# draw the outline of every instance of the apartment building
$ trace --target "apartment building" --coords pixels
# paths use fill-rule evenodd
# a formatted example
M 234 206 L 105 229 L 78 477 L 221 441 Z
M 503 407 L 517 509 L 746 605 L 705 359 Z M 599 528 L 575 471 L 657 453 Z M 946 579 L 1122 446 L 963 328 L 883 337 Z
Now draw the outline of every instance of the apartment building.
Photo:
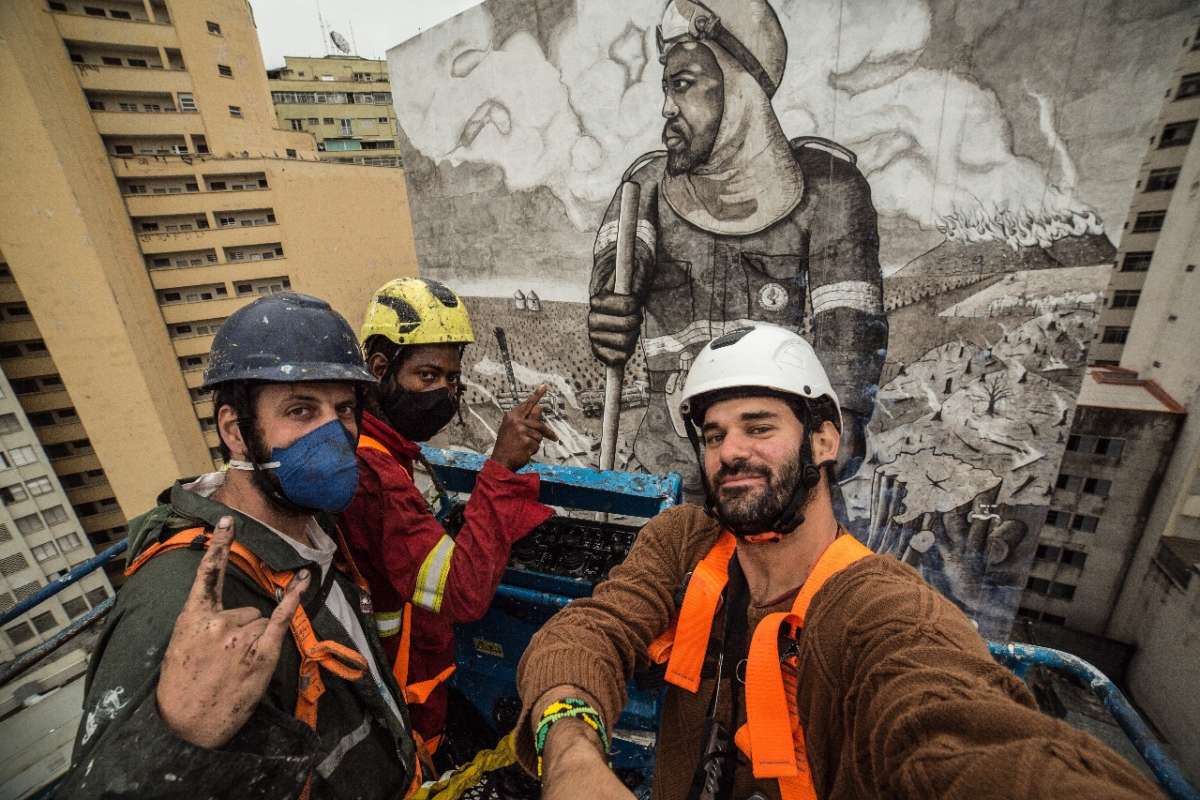
M 311 133 L 278 129 L 250 7 L 245 0 L 13 0 L 0 5 L 0 76 L 6 103 L 0 161 L 5 190 L 0 202 L 0 364 L 14 379 L 14 389 L 96 547 L 124 535 L 127 517 L 149 508 L 173 478 L 211 470 L 218 452 L 211 400 L 199 386 L 213 334 L 228 314 L 260 295 L 290 289 L 322 296 L 356 324 L 374 288 L 394 276 L 416 273 L 403 171 L 322 161 Z
M 268 71 L 268 82 L 280 129 L 312 133 L 325 160 L 395 167 L 401 166 L 397 140 L 398 133 L 386 62 L 340 55 L 320 57 L 285 57 L 285 67 Z
M 96 555 L 60 479 L 31 422 L 14 393 L 13 384 L 0 369 L 0 613 L 9 611 L 18 602 L 27 598 L 80 563 Z M 110 596 L 113 588 L 103 571 L 96 571 L 30 611 L 5 625 L 0 640 L 0 662 L 6 662 L 43 642 Z M 97 497 L 91 503 L 117 503 L 114 499 Z
M 1200 21 L 1183 41 L 1183 52 L 1138 181 L 1138 186 L 1099 324 L 1046 525 L 1042 529 L 1029 582 L 1022 597 L 1020 615 L 1114 642 L 1131 652 L 1123 680 L 1138 705 L 1179 752 L 1193 780 L 1200 780 L 1200 698 L 1194 690 L 1196 664 L 1200 664 L 1200 355 L 1200 139 L 1195 135 L 1200 113 Z

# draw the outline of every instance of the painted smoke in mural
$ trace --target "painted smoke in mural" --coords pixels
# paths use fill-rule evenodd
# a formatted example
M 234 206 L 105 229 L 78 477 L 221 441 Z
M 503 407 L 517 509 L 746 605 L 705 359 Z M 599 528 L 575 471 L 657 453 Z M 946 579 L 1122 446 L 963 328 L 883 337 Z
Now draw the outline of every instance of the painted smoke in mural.
M 1149 45 L 1183 19 L 1186 3 L 1110 3 L 1102 13 L 1081 3 L 955 4 L 932 0 L 772 0 L 773 13 L 746 13 L 762 3 L 676 3 L 664 13 L 665 0 L 491 0 L 389 51 L 421 271 L 467 294 L 479 342 L 467 350 L 468 424 L 451 432 L 449 443 L 487 451 L 502 410 L 538 382 L 551 384 L 552 422 L 563 442 L 547 445 L 542 458 L 584 465 L 597 461 L 605 359 L 626 362 L 617 466 L 680 473 L 695 487 L 695 468 L 671 407 L 692 356 L 709 337 L 751 319 L 787 324 L 811 335 L 849 411 L 848 442 L 862 462 L 841 484 L 853 530 L 875 549 L 904 557 L 995 635 L 1007 631 L 1025 580 L 1065 439 L 1098 304 L 1114 249 L 1103 221 L 1123 215 L 1157 95 L 1170 69 Z M 631 300 L 613 296 L 613 255 L 622 179 L 638 184 Z M 1069 48 L 1058 39 L 1068 27 L 1077 37 Z M 713 75 L 717 88 L 698 98 Z M 504 329 L 507 348 L 491 333 Z

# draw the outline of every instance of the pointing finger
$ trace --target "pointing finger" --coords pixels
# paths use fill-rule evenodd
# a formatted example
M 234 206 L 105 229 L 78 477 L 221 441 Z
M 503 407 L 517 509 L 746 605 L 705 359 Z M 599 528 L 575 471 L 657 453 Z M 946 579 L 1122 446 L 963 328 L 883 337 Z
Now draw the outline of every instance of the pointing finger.
M 533 393 L 522 402 L 521 407 L 522 416 L 528 417 L 546 393 L 548 387 L 546 384 L 542 384 L 537 387 Z
M 288 586 L 281 601 L 276 607 L 270 617 L 266 629 L 256 642 L 252 648 L 258 655 L 269 657 L 273 661 L 277 657 L 296 610 L 300 603 L 302 593 L 308 586 L 311 580 L 309 570 L 305 569 L 298 572 Z
M 209 541 L 209 545 L 198 568 L 196 577 L 188 599 L 188 606 L 201 611 L 218 612 L 222 610 L 222 600 L 223 586 L 228 560 L 230 545 L 234 537 L 232 516 L 225 516 L 220 519 Z

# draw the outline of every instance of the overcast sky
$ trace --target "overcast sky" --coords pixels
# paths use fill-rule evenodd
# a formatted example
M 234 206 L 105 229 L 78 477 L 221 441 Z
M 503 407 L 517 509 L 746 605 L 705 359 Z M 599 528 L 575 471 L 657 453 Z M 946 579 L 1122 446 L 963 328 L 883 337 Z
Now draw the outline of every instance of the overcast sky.
M 356 54 L 368 58 L 384 58 L 387 49 L 464 10 L 478 4 L 482 0 L 320 0 L 251 0 L 266 68 L 282 67 L 284 55 L 321 56 L 333 48 L 322 37 L 318 13 L 324 18 L 326 28 L 338 31 L 349 41 L 357 45 Z

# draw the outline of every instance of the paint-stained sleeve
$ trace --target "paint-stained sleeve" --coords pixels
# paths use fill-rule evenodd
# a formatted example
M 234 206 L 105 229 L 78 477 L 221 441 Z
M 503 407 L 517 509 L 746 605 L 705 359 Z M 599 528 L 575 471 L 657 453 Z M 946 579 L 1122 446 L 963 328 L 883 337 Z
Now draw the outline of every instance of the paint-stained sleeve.
M 1039 711 L 1030 690 L 1010 671 L 994 660 L 968 618 L 909 568 L 887 557 L 866 559 L 828 582 L 813 599 L 801 641 L 797 698 L 817 796 L 829 796 L 835 783 L 844 796 L 905 799 L 1002 797 L 1015 798 L 1110 798 L 1117 800 L 1159 797 L 1155 787 L 1127 762 L 1095 738 Z
M 877 218 L 866 179 L 855 166 L 843 158 L 821 151 L 803 152 L 805 188 L 816 200 L 811 223 L 808 272 L 815 348 L 828 373 L 843 410 L 870 419 L 888 345 L 888 323 L 884 312 Z
M 376 567 L 381 564 L 389 584 L 403 598 L 454 623 L 476 621 L 487 611 L 505 569 L 512 545 L 554 514 L 552 510 L 537 501 L 540 484 L 537 474 L 517 474 L 490 458 L 484 465 L 464 512 L 464 524 L 455 537 L 450 537 L 429 509 L 424 497 L 406 472 L 390 455 L 369 449 L 358 450 L 360 473 L 357 494 L 341 520 L 353 548 L 380 555 Z
M 303 724 L 264 700 L 233 739 L 220 749 L 199 748 L 173 734 L 158 712 L 156 692 L 160 668 L 175 622 L 190 589 L 202 553 L 179 550 L 153 558 L 123 585 L 105 630 L 90 661 L 87 688 L 71 768 L 56 796 L 63 798 L 168 797 L 181 796 L 274 798 L 298 795 L 317 753 L 317 740 Z M 229 608 L 247 604 L 236 580 L 227 578 L 225 596 Z

